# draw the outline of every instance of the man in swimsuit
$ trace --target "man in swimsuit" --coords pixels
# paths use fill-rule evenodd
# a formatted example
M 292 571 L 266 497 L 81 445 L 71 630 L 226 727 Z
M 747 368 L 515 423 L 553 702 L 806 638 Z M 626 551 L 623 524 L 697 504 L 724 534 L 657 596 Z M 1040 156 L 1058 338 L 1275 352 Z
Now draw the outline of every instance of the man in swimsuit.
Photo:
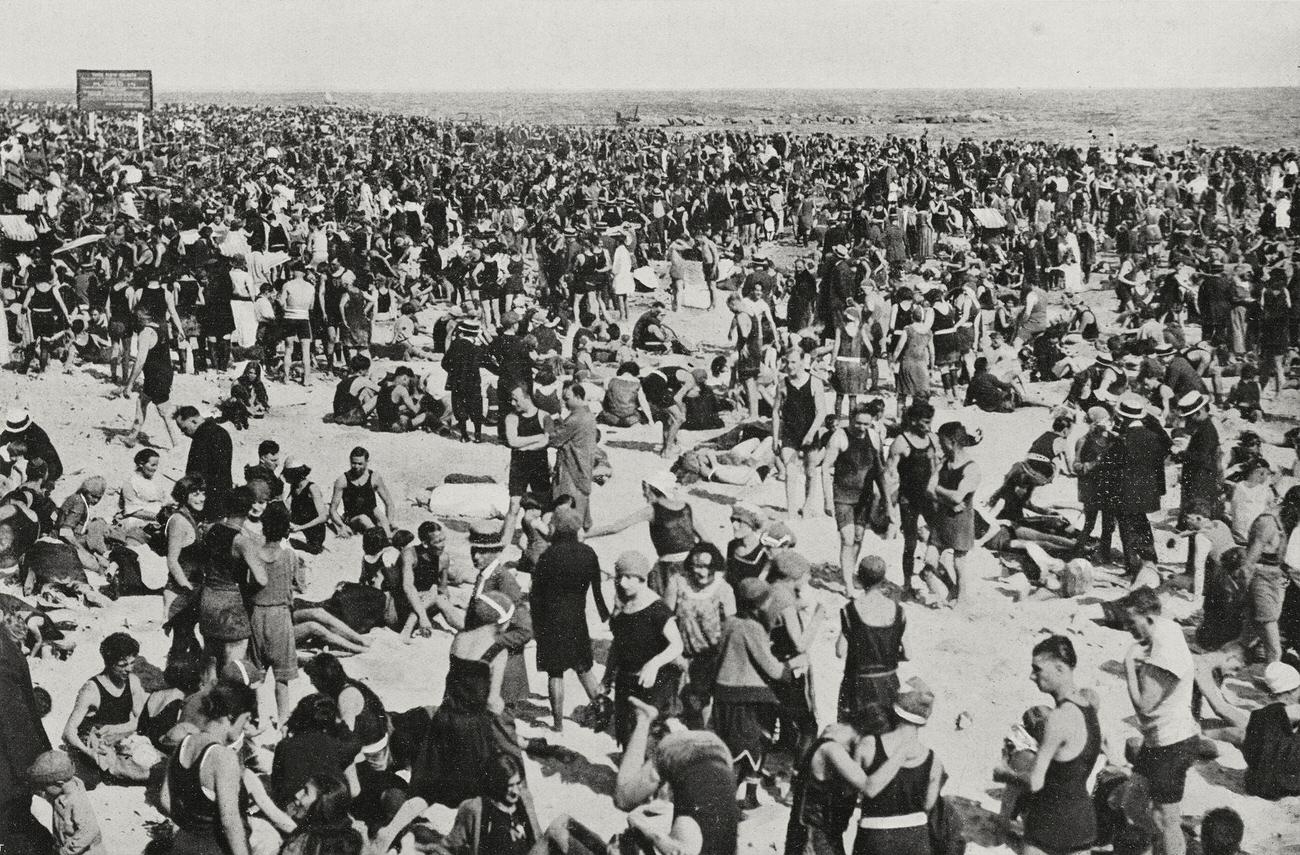
M 330 527 L 341 537 L 350 537 L 352 533 L 379 526 L 391 535 L 391 516 L 395 505 L 382 477 L 369 466 L 370 455 L 366 448 L 358 446 L 351 451 L 349 470 L 338 477 L 334 483 L 329 515 Z
M 853 581 L 864 536 L 878 500 L 889 509 L 891 534 L 895 526 L 896 512 L 887 499 L 884 462 L 870 435 L 874 422 L 871 403 L 856 406 L 850 417 L 850 425 L 835 431 L 828 443 L 822 466 L 823 486 L 826 513 L 835 518 L 840 537 L 840 564 L 844 578 L 846 596 L 853 597 Z
M 133 366 L 127 379 L 122 386 L 121 397 L 127 397 L 138 379 L 144 377 L 138 398 L 135 420 L 130 431 L 123 439 L 128 448 L 136 443 L 148 412 L 149 405 L 153 403 L 167 431 L 171 447 L 175 448 L 176 440 L 172 429 L 170 400 L 173 378 L 173 369 L 168 341 L 165 334 L 165 325 L 159 322 L 154 311 L 145 305 L 137 307 L 136 316 L 140 331 L 137 337 L 137 350 Z

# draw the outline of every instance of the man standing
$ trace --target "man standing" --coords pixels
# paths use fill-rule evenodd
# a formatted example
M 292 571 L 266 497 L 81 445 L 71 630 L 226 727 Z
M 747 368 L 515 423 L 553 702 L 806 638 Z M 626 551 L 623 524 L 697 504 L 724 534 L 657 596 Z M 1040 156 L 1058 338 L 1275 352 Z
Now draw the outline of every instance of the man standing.
M 1152 818 L 1157 829 L 1153 849 L 1154 855 L 1185 855 L 1186 845 L 1181 825 L 1180 803 L 1184 794 L 1187 773 L 1196 757 L 1201 729 L 1192 714 L 1195 663 L 1179 625 L 1161 615 L 1160 600 L 1153 589 L 1144 587 L 1131 592 L 1125 607 L 1131 632 L 1136 640 L 1126 654 L 1124 663 L 1127 688 L 1142 733 L 1141 746 L 1134 760 L 1134 773 L 1146 779 L 1152 804 Z
M 563 400 L 567 413 L 566 417 L 552 424 L 549 431 L 549 446 L 557 449 L 552 482 L 554 495 L 569 495 L 583 520 L 583 530 L 591 529 L 592 521 L 589 503 L 592 486 L 592 474 L 597 443 L 597 427 L 594 416 L 586 404 L 584 387 L 579 383 L 571 382 L 564 387 Z
M 511 450 L 508 478 L 510 506 L 503 530 L 502 543 L 508 546 L 512 543 L 523 497 L 526 493 L 531 495 L 545 507 L 550 504 L 552 493 L 550 480 L 549 445 L 548 429 L 550 418 L 538 409 L 531 395 L 520 386 L 511 391 L 512 412 L 506 415 L 506 441 Z
M 304 272 L 300 264 L 295 264 L 292 276 L 283 286 L 280 297 L 284 312 L 282 327 L 284 342 L 283 365 L 283 382 L 289 383 L 295 346 L 301 343 L 301 356 L 303 369 L 302 384 L 307 385 L 310 380 L 312 352 L 312 333 L 310 317 L 312 307 L 316 300 L 316 288 L 304 278 Z
M 483 366 L 497 374 L 498 431 L 501 441 L 505 441 L 505 417 L 508 412 L 511 392 L 515 387 L 522 387 L 531 395 L 533 387 L 533 377 L 534 361 L 525 337 L 519 335 L 519 327 L 522 317 L 512 310 L 504 313 L 501 319 L 500 333 L 489 348 L 493 363 Z
M 1184 523 L 1191 507 L 1200 502 L 1212 509 L 1211 518 L 1219 516 L 1223 486 L 1222 456 L 1218 431 L 1209 414 L 1209 397 L 1200 391 L 1191 391 L 1176 401 L 1177 410 L 1186 422 L 1190 436 L 1185 450 L 1174 456 L 1183 464 L 1180 480 L 1180 524 Z
M 822 468 L 826 514 L 834 516 L 840 539 L 840 563 L 845 585 L 846 596 L 853 597 L 853 580 L 863 539 L 877 500 L 887 506 L 892 519 L 895 512 L 887 502 L 883 458 L 872 436 L 873 418 L 869 404 L 861 404 L 851 413 L 849 426 L 836 430 L 829 441 Z
M 1136 574 L 1144 561 L 1156 562 L 1156 553 L 1153 535 L 1148 515 L 1159 510 L 1166 489 L 1164 465 L 1172 444 L 1167 434 L 1155 420 L 1147 415 L 1145 401 L 1137 395 L 1125 395 L 1119 403 L 1120 441 L 1113 447 L 1118 457 L 1119 480 L 1116 513 L 1126 570 Z
M 177 408 L 174 418 L 182 433 L 191 438 L 192 443 L 187 459 L 186 474 L 202 476 L 207 492 L 207 514 L 211 520 L 224 515 L 223 500 L 233 486 L 232 468 L 233 454 L 232 441 L 228 432 L 212 418 L 203 418 L 194 406 L 186 405 Z

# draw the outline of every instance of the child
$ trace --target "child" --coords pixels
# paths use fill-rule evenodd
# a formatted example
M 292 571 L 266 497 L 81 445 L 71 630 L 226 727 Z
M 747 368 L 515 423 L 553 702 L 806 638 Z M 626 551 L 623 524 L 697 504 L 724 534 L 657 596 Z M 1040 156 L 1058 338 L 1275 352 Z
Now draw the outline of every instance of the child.
M 1258 379 L 1258 371 L 1254 366 L 1247 364 L 1242 364 L 1239 381 L 1228 394 L 1225 401 L 1226 406 L 1235 407 L 1243 419 L 1252 423 L 1258 421 L 1262 414 L 1261 405 L 1261 391 Z
M 71 757 L 63 751 L 51 750 L 40 754 L 26 773 L 32 788 L 51 803 L 53 810 L 53 833 L 59 855 L 107 855 L 95 815 L 80 779 L 76 777 Z

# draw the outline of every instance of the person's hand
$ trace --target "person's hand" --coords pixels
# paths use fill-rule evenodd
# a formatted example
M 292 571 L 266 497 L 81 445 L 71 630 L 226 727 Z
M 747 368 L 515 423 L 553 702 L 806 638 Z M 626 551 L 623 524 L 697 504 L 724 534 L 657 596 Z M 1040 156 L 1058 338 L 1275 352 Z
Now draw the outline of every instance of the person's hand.
M 432 633 L 433 627 L 431 622 L 426 613 L 422 613 L 417 622 L 417 629 L 428 633 Z
M 884 539 L 888 541 L 892 541 L 898 537 L 900 530 L 900 526 L 898 522 L 891 520 L 887 527 Z
M 649 689 L 653 687 L 657 678 L 659 669 L 652 661 L 643 666 L 640 671 L 638 677 L 638 683 L 643 688 Z
M 656 707 L 641 699 L 634 696 L 629 696 L 628 701 L 633 708 L 635 715 L 639 719 L 643 719 L 648 721 L 652 721 L 658 716 L 659 712 Z
M 488 710 L 494 714 L 500 715 L 504 713 L 505 709 L 505 705 L 503 700 L 499 696 L 494 694 L 489 697 L 486 704 Z
M 647 805 L 641 805 L 634 809 L 628 813 L 628 827 L 643 834 L 649 834 L 652 826 Z

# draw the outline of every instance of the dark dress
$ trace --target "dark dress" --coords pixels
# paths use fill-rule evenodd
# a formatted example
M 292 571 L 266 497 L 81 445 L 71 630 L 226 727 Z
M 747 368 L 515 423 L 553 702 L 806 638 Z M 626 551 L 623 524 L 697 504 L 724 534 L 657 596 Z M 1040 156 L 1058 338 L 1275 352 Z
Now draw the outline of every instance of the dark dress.
M 661 668 L 654 687 L 643 689 L 638 681 L 642 667 L 667 647 L 667 640 L 664 636 L 664 626 L 674 617 L 662 599 L 656 599 L 649 605 L 635 612 L 617 612 L 610 620 L 613 641 L 608 657 L 606 667 L 615 671 L 614 693 L 615 703 L 614 715 L 615 737 L 619 745 L 626 745 L 634 724 L 635 712 L 628 699 L 637 697 L 653 705 L 666 714 L 671 708 L 677 687 L 676 682 L 677 670 L 670 665 Z
M 570 669 L 582 673 L 590 670 L 593 664 L 590 636 L 586 620 L 586 596 L 589 587 L 593 589 L 598 611 L 604 620 L 608 620 L 609 612 L 601 591 L 601 571 L 596 553 L 588 546 L 572 538 L 556 539 L 543 553 L 534 568 L 530 601 L 537 647 L 537 669 L 557 678 Z
M 157 340 L 147 353 L 143 362 L 142 373 L 143 378 L 141 392 L 150 401 L 159 405 L 167 403 L 170 398 L 173 381 L 173 369 L 170 352 L 170 343 L 166 334 L 166 325 L 159 323 L 150 325 L 156 332 Z
M 1025 841 L 1047 852 L 1074 852 L 1088 849 L 1097 839 L 1096 815 L 1088 787 L 1088 778 L 1100 752 L 1101 732 L 1095 707 L 1075 704 L 1084 715 L 1087 734 L 1086 744 L 1077 757 L 1068 761 L 1052 761 L 1047 770 L 1043 789 L 1028 796 L 1024 823 Z
M 232 554 L 232 545 L 240 531 L 224 523 L 213 526 L 205 535 L 203 551 L 207 562 L 200 602 L 199 631 L 206 642 L 230 643 L 248 639 L 251 635 L 250 619 L 239 585 L 241 575 L 235 565 L 237 560 Z
M 1206 418 L 1199 422 L 1192 433 L 1183 455 L 1183 466 L 1180 478 L 1180 509 L 1184 515 L 1191 511 L 1193 503 L 1206 503 L 1209 507 L 1209 517 L 1217 516 L 1221 508 L 1223 486 L 1222 459 L 1219 434 L 1212 418 Z
M 816 414 L 813 390 L 813 381 L 810 374 L 801 386 L 794 385 L 790 380 L 786 380 L 781 409 L 780 446 L 804 450 L 804 439 L 811 428 Z
M 861 806 L 862 820 L 880 817 L 900 817 L 925 811 L 931 770 L 934 762 L 934 753 L 930 750 L 925 761 L 918 766 L 900 768 L 897 774 L 874 798 L 864 799 Z M 854 841 L 853 855 L 932 855 L 928 824 L 923 820 L 919 825 L 897 828 L 876 829 L 859 827 Z M 883 742 L 878 740 L 873 764 L 882 763 L 885 756 Z
M 931 544 L 938 550 L 952 549 L 957 555 L 963 555 L 973 547 L 974 537 L 974 511 L 971 501 L 972 496 L 963 496 L 959 510 L 953 510 L 947 502 L 938 502 L 932 518 Z M 941 463 L 937 481 L 939 486 L 949 490 L 955 489 L 960 485 L 965 467 L 971 464 L 971 460 L 956 469 L 946 460 Z
M 869 704 L 876 704 L 886 711 L 890 710 L 896 698 L 900 683 L 897 673 L 898 664 L 903 658 L 903 638 L 906 628 L 906 621 L 901 605 L 895 604 L 896 610 L 893 622 L 887 626 L 872 626 L 864 623 L 855 602 L 850 602 L 841 611 L 842 632 L 847 644 L 844 673 L 839 694 L 839 721 L 856 724 Z
M 304 480 L 297 485 L 291 490 L 290 503 L 290 516 L 292 524 L 301 524 L 317 518 L 322 510 L 317 508 L 311 493 L 312 482 Z M 308 545 L 318 552 L 323 546 L 326 535 L 326 523 L 322 522 L 300 532 Z
M 857 792 L 840 781 L 820 781 L 813 776 L 811 765 L 813 757 L 822 746 L 834 740 L 822 736 L 802 756 L 792 786 L 792 804 L 787 825 L 784 855 L 844 855 L 843 838 L 856 806 Z

